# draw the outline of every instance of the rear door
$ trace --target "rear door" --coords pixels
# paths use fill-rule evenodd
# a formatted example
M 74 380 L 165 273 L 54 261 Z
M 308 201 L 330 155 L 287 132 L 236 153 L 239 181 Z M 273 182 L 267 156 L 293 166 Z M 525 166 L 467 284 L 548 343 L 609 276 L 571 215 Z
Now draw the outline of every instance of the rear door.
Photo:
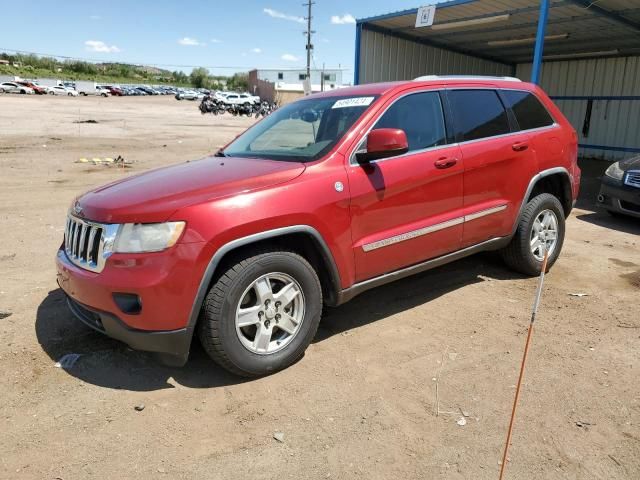
M 532 150 L 536 153 L 539 171 L 556 166 L 566 164 L 566 159 L 569 155 L 567 150 L 570 146 L 566 140 L 562 138 L 563 132 L 560 126 L 555 121 L 543 104 L 534 93 L 528 91 L 505 89 L 500 92 L 506 107 L 512 111 L 519 130 L 527 133 Z
M 464 163 L 464 227 L 462 246 L 467 247 L 495 237 L 510 235 L 524 193 L 530 180 L 537 170 L 536 158 L 530 145 L 529 135 L 525 132 L 518 132 L 515 123 L 505 107 L 497 91 L 490 88 L 478 88 L 468 89 L 448 89 L 447 94 L 454 119 L 456 138 L 459 142 Z
M 443 105 L 440 93 L 436 91 L 424 91 L 401 95 L 381 115 L 372 128 L 399 128 L 405 131 L 409 145 L 409 153 L 375 161 L 365 165 L 358 165 L 352 157 L 347 167 L 351 197 L 352 234 L 356 269 L 356 281 L 361 281 L 459 249 L 462 235 L 461 213 L 462 209 L 463 166 L 458 146 L 448 142 L 443 113 Z

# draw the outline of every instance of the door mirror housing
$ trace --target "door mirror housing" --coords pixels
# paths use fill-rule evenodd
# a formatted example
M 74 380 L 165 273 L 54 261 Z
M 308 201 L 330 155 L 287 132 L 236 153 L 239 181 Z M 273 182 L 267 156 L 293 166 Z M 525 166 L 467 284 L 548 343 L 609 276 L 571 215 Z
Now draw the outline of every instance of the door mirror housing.
M 356 158 L 359 164 L 365 164 L 377 159 L 381 159 L 404 154 L 409 150 L 406 133 L 402 129 L 388 128 L 372 129 L 367 136 L 366 151 L 356 153 Z

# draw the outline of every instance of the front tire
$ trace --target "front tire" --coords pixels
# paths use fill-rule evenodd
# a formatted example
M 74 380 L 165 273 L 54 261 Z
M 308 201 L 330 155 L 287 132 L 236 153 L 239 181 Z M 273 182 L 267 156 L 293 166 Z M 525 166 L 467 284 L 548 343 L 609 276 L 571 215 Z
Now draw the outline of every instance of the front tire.
M 547 271 L 553 266 L 561 251 L 565 234 L 565 217 L 563 208 L 559 200 L 551 194 L 544 193 L 535 197 L 528 202 L 520 218 L 516 232 L 509 245 L 501 251 L 502 258 L 508 266 L 514 270 L 529 276 L 536 276 L 540 274 L 545 248 L 550 252 L 547 263 Z
M 208 293 L 204 303 L 198 327 L 199 336 L 204 349 L 217 364 L 237 375 L 248 377 L 255 377 L 274 373 L 291 365 L 301 357 L 316 333 L 322 312 L 322 292 L 318 275 L 310 264 L 301 256 L 293 252 L 273 250 L 249 253 L 227 269 L 219 278 Z

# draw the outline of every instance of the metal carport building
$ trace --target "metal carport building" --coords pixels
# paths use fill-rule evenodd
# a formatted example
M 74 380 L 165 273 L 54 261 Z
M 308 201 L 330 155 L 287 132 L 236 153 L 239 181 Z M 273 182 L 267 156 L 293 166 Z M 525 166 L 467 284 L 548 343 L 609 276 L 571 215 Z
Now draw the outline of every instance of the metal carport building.
M 361 19 L 356 22 L 355 84 L 408 79 L 430 74 L 508 75 L 539 83 L 554 100 L 572 123 L 580 136 L 581 155 L 612 160 L 640 153 L 640 0 L 452 0 L 437 4 L 433 26 L 415 28 L 418 8 Z

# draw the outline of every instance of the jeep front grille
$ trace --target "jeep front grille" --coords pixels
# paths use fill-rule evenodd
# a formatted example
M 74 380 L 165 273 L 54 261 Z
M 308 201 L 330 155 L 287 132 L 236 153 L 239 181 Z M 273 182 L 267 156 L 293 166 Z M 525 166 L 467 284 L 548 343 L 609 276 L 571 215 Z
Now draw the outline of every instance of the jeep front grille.
M 111 248 L 117 231 L 117 225 L 103 224 L 88 221 L 80 219 L 71 215 L 68 215 L 65 229 L 64 242 L 65 251 L 67 256 L 72 263 L 84 269 L 96 272 L 100 272 L 104 267 L 105 262 L 111 252 Z
M 638 170 L 631 170 L 626 173 L 625 184 L 631 186 L 635 187 L 640 188 L 640 171 Z

